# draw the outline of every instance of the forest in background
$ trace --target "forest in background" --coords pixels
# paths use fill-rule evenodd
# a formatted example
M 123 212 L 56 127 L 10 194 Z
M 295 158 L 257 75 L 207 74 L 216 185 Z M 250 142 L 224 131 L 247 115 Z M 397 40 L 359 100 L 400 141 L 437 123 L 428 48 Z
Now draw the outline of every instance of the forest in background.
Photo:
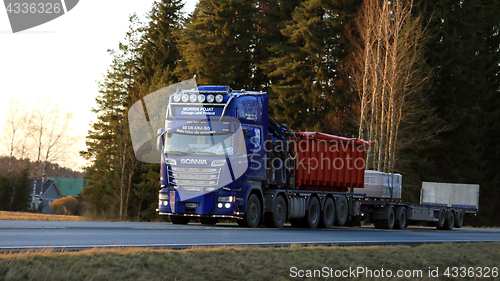
M 270 1 L 242 0 L 200 1 L 191 15 L 182 14 L 183 3 L 179 0 L 155 1 L 144 22 L 136 15 L 130 16 L 130 28 L 117 49 L 108 50 L 114 60 L 99 84 L 99 96 L 94 111 L 98 117 L 87 137 L 87 150 L 80 153 L 91 163 L 85 170 L 88 184 L 82 195 L 90 202 L 89 216 L 120 220 L 156 220 L 159 165 L 141 163 L 135 159 L 129 134 L 127 114 L 130 106 L 148 94 L 167 86 L 196 76 L 198 85 L 228 85 L 234 88 L 269 92 L 272 115 L 295 131 L 318 131 L 348 137 L 357 137 L 374 141 L 366 159 L 370 169 L 403 174 L 403 199 L 418 203 L 421 181 L 481 184 L 479 217 L 470 223 L 477 225 L 500 225 L 500 205 L 496 202 L 500 195 L 499 157 L 500 75 L 500 1 L 467 0 L 463 1 L 399 0 L 388 2 L 373 0 L 274 0 Z

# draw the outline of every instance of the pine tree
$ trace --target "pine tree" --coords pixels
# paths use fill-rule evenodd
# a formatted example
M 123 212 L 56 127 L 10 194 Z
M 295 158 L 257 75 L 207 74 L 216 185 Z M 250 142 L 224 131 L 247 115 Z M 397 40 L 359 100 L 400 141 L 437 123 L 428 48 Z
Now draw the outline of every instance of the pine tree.
M 139 81 L 142 87 L 143 95 L 146 95 L 171 84 L 179 82 L 179 79 L 174 72 L 180 58 L 180 54 L 178 48 L 178 42 L 180 33 L 184 19 L 181 11 L 184 6 L 181 0 L 164 0 L 155 2 L 148 16 L 149 21 L 147 25 L 144 29 L 142 40 L 140 44 L 139 71 Z
M 428 177 L 444 182 L 475 183 L 481 184 L 480 205 L 480 217 L 496 217 L 492 210 L 499 207 L 493 196 L 498 195 L 498 161 L 492 159 L 491 147 L 498 147 L 497 141 L 492 138 L 499 133 L 494 129 L 498 123 L 498 108 L 492 108 L 493 103 L 498 105 L 498 92 L 500 88 L 499 72 L 500 54 L 499 50 L 500 40 L 499 28 L 500 22 L 500 3 L 496 1 L 470 0 L 460 1 L 446 0 L 437 2 L 433 1 L 425 1 L 423 7 L 432 18 L 430 29 L 432 36 L 427 44 L 429 65 L 435 69 L 435 75 L 431 81 L 432 95 L 430 101 L 438 114 L 447 123 L 447 129 L 438 135 L 439 145 L 425 151 L 435 168 Z
M 443 181 L 476 183 L 481 179 L 484 168 L 481 158 L 485 145 L 484 141 L 486 120 L 484 108 L 492 95 L 499 90 L 498 71 L 499 56 L 498 49 L 498 26 L 499 22 L 497 13 L 499 4 L 491 1 L 470 0 L 458 2 L 449 0 L 439 2 L 435 7 L 434 17 L 431 28 L 433 35 L 427 44 L 429 51 L 428 65 L 436 69 L 436 73 L 431 81 L 433 94 L 431 98 L 432 105 L 436 107 L 438 113 L 448 124 L 449 128 L 438 136 L 442 144 L 432 151 L 437 169 Z
M 254 37 L 256 26 L 252 16 L 258 12 L 252 1 L 238 0 L 225 0 L 216 2 L 205 0 L 201 0 L 196 7 L 183 32 L 180 41 L 180 50 L 182 58 L 182 65 L 177 71 L 182 80 L 191 78 L 196 74 L 198 84 L 229 85 L 236 89 L 251 87 L 253 70 L 252 65 L 252 51 L 255 46 Z
M 87 137 L 87 151 L 82 152 L 82 156 L 93 163 L 85 169 L 88 178 L 87 187 L 83 192 L 84 196 L 90 199 L 90 215 L 101 215 L 122 220 L 127 217 L 128 204 L 132 186 L 132 179 L 137 163 L 133 155 L 127 119 L 127 112 L 137 88 L 136 84 L 138 48 L 134 48 L 140 29 L 136 28 L 137 24 L 137 17 L 131 16 L 131 27 L 126 37 L 126 44 L 120 43 L 118 51 L 112 50 L 108 51 L 113 57 L 113 61 L 103 81 L 99 83 L 99 91 L 101 95 L 96 100 L 98 106 L 92 110 L 98 115 L 98 121 L 94 123 Z
M 304 1 L 293 10 L 292 18 L 281 31 L 286 38 L 286 43 L 272 45 L 272 50 L 276 53 L 276 57 L 271 59 L 268 66 L 274 70 L 269 74 L 278 81 L 271 86 L 276 98 L 270 102 L 276 117 L 288 124 L 294 129 L 305 130 L 320 130 L 332 121 L 324 119 L 329 113 L 339 109 L 339 105 L 334 103 L 338 98 L 339 94 L 336 90 L 336 84 L 339 79 L 338 72 L 338 62 L 344 58 L 346 53 L 345 47 L 340 39 L 348 22 L 352 20 L 354 1 L 323 1 L 310 0 Z

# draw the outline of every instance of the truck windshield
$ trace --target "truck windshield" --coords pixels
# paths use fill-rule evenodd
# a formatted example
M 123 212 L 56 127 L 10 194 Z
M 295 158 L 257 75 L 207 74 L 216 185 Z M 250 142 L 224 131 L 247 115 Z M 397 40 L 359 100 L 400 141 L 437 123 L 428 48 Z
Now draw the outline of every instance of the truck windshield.
M 189 135 L 174 133 L 167 133 L 165 136 L 165 146 L 164 153 L 171 155 L 195 155 L 218 156 L 233 155 L 234 151 L 234 134 L 220 134 L 216 135 L 212 134 L 208 135 Z

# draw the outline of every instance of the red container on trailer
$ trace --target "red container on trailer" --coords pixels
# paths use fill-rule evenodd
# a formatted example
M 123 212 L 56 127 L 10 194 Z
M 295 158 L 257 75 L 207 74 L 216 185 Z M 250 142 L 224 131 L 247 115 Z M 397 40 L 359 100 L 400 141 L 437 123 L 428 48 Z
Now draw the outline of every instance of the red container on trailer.
M 301 132 L 296 134 L 298 140 L 295 148 L 297 157 L 295 161 L 295 184 L 297 190 L 332 191 L 343 192 L 347 192 L 349 187 L 356 188 L 364 188 L 364 182 L 366 148 L 371 146 L 371 142 L 362 140 L 355 138 L 347 138 L 316 132 Z

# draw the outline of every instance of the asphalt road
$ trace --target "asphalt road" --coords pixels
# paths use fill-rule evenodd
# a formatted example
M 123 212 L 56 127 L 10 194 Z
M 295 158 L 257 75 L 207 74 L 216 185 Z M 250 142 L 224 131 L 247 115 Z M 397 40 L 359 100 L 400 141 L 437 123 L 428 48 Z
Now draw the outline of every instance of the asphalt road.
M 439 231 L 434 228 L 414 227 L 403 230 L 379 230 L 369 227 L 356 228 L 340 227 L 328 230 L 322 229 L 300 229 L 285 225 L 282 229 L 257 228 L 255 229 L 241 228 L 234 224 L 220 224 L 210 227 L 194 224 L 182 226 L 165 223 L 89 222 L 16 221 L 15 221 L 0 221 L 0 251 L 15 251 L 27 249 L 38 249 L 47 248 L 75 250 L 104 247 L 137 247 L 160 248 L 189 248 L 195 246 L 209 247 L 225 245 L 230 246 L 238 245 L 243 246 L 288 246 L 293 244 L 310 245 L 357 245 L 418 244 L 427 243 L 500 241 L 500 229 L 463 228 L 450 231 Z

